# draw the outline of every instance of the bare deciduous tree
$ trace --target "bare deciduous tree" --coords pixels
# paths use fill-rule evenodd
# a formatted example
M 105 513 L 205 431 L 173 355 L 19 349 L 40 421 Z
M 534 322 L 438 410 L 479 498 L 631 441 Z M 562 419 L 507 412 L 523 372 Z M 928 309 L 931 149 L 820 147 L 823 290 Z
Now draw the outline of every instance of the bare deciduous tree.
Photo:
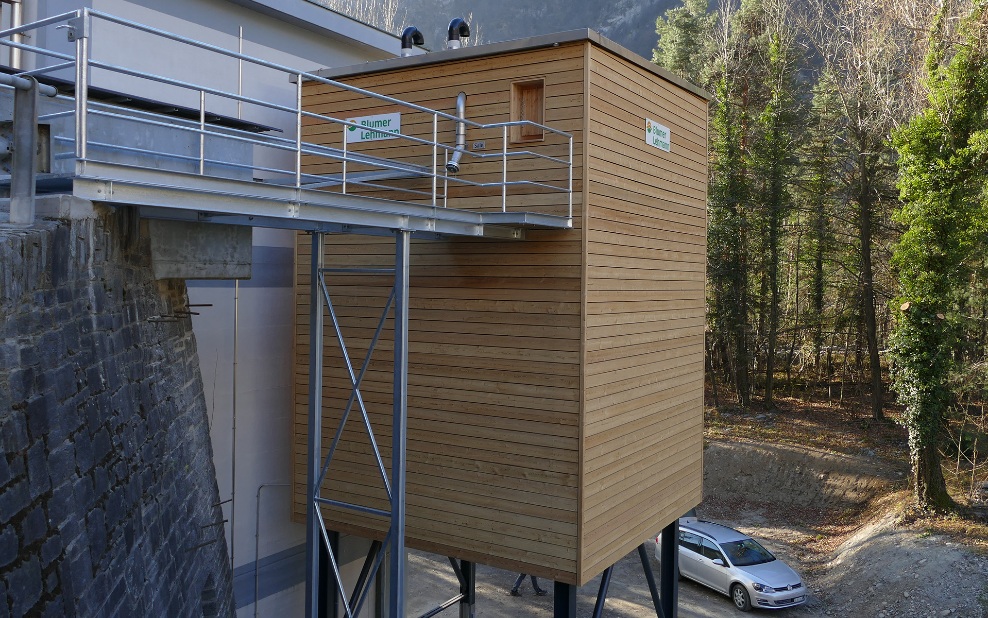
M 876 291 L 875 262 L 874 256 L 876 229 L 887 224 L 891 205 L 896 201 L 894 188 L 895 170 L 889 137 L 893 130 L 904 122 L 917 105 L 918 75 L 928 38 L 919 24 L 927 24 L 934 10 L 935 0 L 808 0 L 803 10 L 802 28 L 830 79 L 830 85 L 837 99 L 844 127 L 837 127 L 848 152 L 841 178 L 856 226 L 859 263 L 859 302 L 871 376 L 872 414 L 875 419 L 883 418 L 884 390 L 879 346 L 880 339 L 876 308 L 880 296 Z
M 400 33 L 406 25 L 407 15 L 403 9 L 399 9 L 399 0 L 309 0 L 309 1 L 377 28 L 395 34 Z

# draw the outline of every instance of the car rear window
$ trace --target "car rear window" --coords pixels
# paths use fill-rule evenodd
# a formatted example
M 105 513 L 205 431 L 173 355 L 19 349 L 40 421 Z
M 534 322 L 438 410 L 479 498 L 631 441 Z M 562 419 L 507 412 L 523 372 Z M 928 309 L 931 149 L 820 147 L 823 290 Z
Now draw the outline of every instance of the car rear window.
M 753 539 L 748 538 L 742 540 L 724 543 L 720 545 L 728 557 L 731 563 L 736 566 L 748 566 L 770 562 L 776 559 L 769 551 L 764 548 Z
M 680 546 L 697 553 L 701 553 L 701 542 L 699 537 L 686 531 L 680 531 L 679 542 Z

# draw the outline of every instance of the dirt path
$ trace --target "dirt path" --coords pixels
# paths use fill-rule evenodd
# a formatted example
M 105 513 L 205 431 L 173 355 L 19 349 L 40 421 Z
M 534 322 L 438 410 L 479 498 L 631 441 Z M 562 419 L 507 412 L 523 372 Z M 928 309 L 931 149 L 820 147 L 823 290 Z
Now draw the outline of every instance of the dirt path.
M 814 449 L 749 442 L 735 443 L 720 441 L 711 443 L 705 452 L 705 499 L 700 515 L 723 522 L 766 541 L 768 546 L 803 575 L 815 597 L 812 604 L 827 616 L 910 617 L 955 616 L 969 618 L 988 618 L 988 559 L 942 536 L 900 525 L 897 518 L 879 498 L 903 489 L 907 470 L 900 464 L 888 462 L 869 454 L 858 456 L 839 455 Z M 756 487 L 751 479 L 767 480 Z

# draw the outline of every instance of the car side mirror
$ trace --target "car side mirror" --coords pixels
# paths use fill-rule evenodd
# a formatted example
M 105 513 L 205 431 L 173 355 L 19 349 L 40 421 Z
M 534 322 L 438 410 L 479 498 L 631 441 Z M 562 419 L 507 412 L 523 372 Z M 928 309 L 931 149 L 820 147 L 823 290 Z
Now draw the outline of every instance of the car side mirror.
M 713 559 L 712 563 L 715 565 L 723 567 L 725 566 L 725 562 L 721 559 Z

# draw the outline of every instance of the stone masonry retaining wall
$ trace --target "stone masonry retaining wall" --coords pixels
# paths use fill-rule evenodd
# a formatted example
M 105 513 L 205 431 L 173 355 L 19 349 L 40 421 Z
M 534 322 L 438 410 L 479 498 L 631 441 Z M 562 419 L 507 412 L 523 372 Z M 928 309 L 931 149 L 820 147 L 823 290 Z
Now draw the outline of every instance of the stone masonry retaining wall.
M 44 222 L 26 230 L 0 223 L 0 616 L 230 616 L 233 607 L 230 569 L 209 438 L 207 414 L 190 319 L 175 313 L 188 305 L 183 281 L 156 282 L 151 278 L 146 240 L 127 210 L 69 222 Z

